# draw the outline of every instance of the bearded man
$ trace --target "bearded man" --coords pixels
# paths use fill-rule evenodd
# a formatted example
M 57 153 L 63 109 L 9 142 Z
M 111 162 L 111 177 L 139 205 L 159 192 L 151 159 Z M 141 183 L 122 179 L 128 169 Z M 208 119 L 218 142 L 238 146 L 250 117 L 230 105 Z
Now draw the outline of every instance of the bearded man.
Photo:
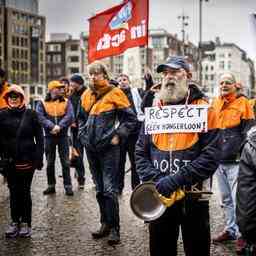
M 214 173 L 218 166 L 217 158 L 219 153 L 218 145 L 219 139 L 219 135 L 218 122 L 215 113 L 212 108 L 208 108 L 208 126 L 207 132 L 168 133 L 150 134 L 145 134 L 143 126 L 136 147 L 136 163 L 138 174 L 143 182 L 153 180 L 156 184 L 157 191 L 165 197 L 169 197 L 172 193 L 181 188 L 186 192 L 183 199 L 174 203 L 161 217 L 149 223 L 150 245 L 150 256 L 172 256 L 177 255 L 177 242 L 179 235 L 179 230 L 181 226 L 185 254 L 191 256 L 197 256 L 199 255 L 210 256 L 210 240 L 209 207 L 208 199 L 203 198 L 202 193 L 193 193 L 192 188 L 200 191 L 203 187 L 202 182 L 210 177 Z M 192 105 L 208 104 L 203 94 L 196 85 L 190 82 L 191 76 L 189 66 L 184 57 L 177 56 L 173 56 L 168 58 L 165 64 L 162 64 L 157 67 L 157 72 L 162 74 L 162 81 L 160 90 L 155 95 L 153 106 L 166 105 Z

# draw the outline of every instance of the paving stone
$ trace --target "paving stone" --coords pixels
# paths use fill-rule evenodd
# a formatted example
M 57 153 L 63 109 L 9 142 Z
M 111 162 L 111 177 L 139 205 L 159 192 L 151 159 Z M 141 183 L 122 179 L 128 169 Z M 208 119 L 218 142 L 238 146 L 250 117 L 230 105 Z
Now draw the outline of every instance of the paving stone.
M 57 177 L 57 194 L 49 196 L 45 196 L 41 193 L 46 187 L 46 170 L 36 171 L 32 186 L 33 208 L 33 233 L 31 239 L 5 239 L 4 231 L 9 222 L 9 199 L 6 184 L 2 184 L 2 176 L 0 179 L 0 256 L 69 256 L 78 256 L 82 255 L 91 256 L 149 256 L 147 225 L 133 215 L 129 206 L 130 188 L 130 172 L 126 176 L 126 185 L 124 193 L 119 199 L 120 203 L 121 235 L 121 243 L 113 247 L 108 246 L 107 239 L 93 240 L 90 233 L 99 227 L 99 212 L 97 203 L 95 197 L 95 190 L 88 171 L 86 173 L 86 182 L 84 190 L 79 190 L 72 169 L 72 174 L 74 193 L 74 197 L 67 197 L 64 193 L 62 177 Z M 223 226 L 223 215 L 218 203 L 218 195 L 216 185 L 214 182 L 214 194 L 211 201 L 211 221 L 212 235 L 222 230 Z M 234 243 L 228 243 L 220 246 L 212 245 L 212 256 L 230 256 L 235 255 L 234 248 Z M 181 240 L 179 241 L 179 256 L 184 256 Z M 56 174 L 60 173 L 59 163 L 58 162 Z

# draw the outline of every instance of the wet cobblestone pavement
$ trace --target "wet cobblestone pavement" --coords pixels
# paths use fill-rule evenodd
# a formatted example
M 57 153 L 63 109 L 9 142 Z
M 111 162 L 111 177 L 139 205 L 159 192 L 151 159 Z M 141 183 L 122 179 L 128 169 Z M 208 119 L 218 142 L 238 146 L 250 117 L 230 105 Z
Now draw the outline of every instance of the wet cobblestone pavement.
M 27 238 L 5 239 L 4 231 L 9 221 L 9 205 L 8 192 L 6 185 L 2 184 L 2 177 L 0 177 L 0 256 L 82 256 L 148 256 L 148 240 L 147 225 L 135 217 L 131 211 L 129 206 L 130 188 L 130 174 L 126 175 L 126 187 L 124 192 L 120 199 L 121 237 L 121 243 L 114 247 L 108 246 L 106 239 L 94 241 L 91 237 L 91 231 L 97 229 L 99 224 L 99 217 L 94 188 L 87 170 L 86 174 L 87 178 L 86 185 L 84 190 L 79 190 L 75 179 L 73 179 L 74 197 L 67 197 L 64 193 L 62 182 L 62 178 L 57 178 L 57 195 L 45 196 L 42 193 L 46 186 L 46 175 L 45 170 L 35 172 L 32 188 L 33 204 L 33 233 L 31 238 Z M 223 215 L 218 203 L 216 192 L 211 199 L 212 235 L 222 230 L 223 224 Z M 234 255 L 234 243 L 227 243 L 223 245 L 212 245 L 212 256 L 229 256 Z M 181 240 L 179 243 L 179 256 L 184 255 Z M 213 189 L 216 191 L 216 185 Z M 72 169 L 72 177 L 74 172 Z

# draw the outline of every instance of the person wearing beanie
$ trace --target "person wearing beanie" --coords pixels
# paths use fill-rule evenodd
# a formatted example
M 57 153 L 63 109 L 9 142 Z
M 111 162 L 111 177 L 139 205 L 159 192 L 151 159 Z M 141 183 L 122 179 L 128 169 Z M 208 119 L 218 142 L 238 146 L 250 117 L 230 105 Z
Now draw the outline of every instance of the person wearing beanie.
M 219 156 L 220 160 L 220 163 L 216 173 L 217 180 L 220 193 L 221 204 L 225 217 L 225 229 L 213 238 L 213 242 L 218 243 L 224 242 L 230 240 L 236 240 L 236 247 L 237 253 L 241 253 L 243 241 L 236 222 L 236 216 L 235 212 L 236 202 L 236 193 L 240 154 L 241 148 L 245 141 L 247 132 L 254 124 L 254 113 L 248 99 L 240 93 L 241 87 L 237 82 L 235 76 L 231 73 L 226 72 L 220 78 L 219 88 L 220 92 L 220 96 L 214 99 L 212 104 L 218 115 L 220 120 L 221 132 L 221 143 L 220 141 L 221 151 Z
M 15 85 L 11 85 L 5 93 L 3 97 L 6 102 L 7 107 L 0 112 L 0 151 L 1 159 L 10 160 L 5 172 L 10 196 L 10 210 L 11 222 L 6 231 L 5 234 L 7 238 L 22 237 L 31 237 L 32 217 L 32 207 L 31 186 L 34 173 L 36 169 L 41 170 L 43 166 L 43 154 L 44 150 L 43 131 L 37 115 L 35 111 L 27 108 L 23 89 L 19 86 Z
M 78 185 L 80 189 L 84 189 L 85 179 L 85 170 L 83 160 L 84 152 L 84 148 L 78 139 L 78 123 L 79 113 L 81 105 L 81 97 L 85 90 L 86 90 L 86 86 L 84 84 L 84 80 L 81 75 L 77 74 L 71 76 L 70 81 L 70 86 L 72 93 L 69 98 L 73 106 L 75 119 L 71 126 L 71 131 L 72 149 L 71 162 L 75 168 L 77 176 Z
M 70 77 L 70 82 L 73 82 L 80 85 L 84 85 L 84 80 L 82 76 L 78 74 L 75 74 Z
M 0 70 L 0 110 L 6 108 L 7 106 L 7 104 L 4 98 L 2 97 L 4 96 L 6 91 L 8 90 L 9 86 L 9 85 L 6 79 L 6 74 L 5 69 L 4 71 L 1 67 Z
M 55 168 L 56 148 L 58 145 L 58 150 L 62 167 L 64 189 L 67 196 L 73 196 L 72 184 L 71 179 L 70 172 L 69 151 L 68 130 L 70 126 L 74 120 L 74 116 L 72 104 L 69 100 L 65 98 L 65 86 L 60 81 L 54 80 L 48 83 L 48 92 L 44 101 L 38 102 L 36 109 L 41 123 L 44 129 L 45 133 L 45 148 L 47 164 L 47 176 L 48 188 L 42 193 L 45 195 L 56 193 L 55 188 L 56 183 L 55 172 Z

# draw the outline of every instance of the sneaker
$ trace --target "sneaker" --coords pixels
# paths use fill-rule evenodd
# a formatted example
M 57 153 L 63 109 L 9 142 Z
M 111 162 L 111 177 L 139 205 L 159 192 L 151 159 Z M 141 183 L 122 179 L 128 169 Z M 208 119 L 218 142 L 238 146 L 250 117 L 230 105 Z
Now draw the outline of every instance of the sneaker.
M 213 243 L 219 243 L 227 241 L 235 240 L 236 238 L 233 236 L 227 231 L 222 231 L 222 232 L 217 235 L 217 236 L 212 239 Z
M 240 237 L 240 238 L 237 239 L 235 245 L 235 247 L 237 255 L 242 255 L 246 252 L 245 251 L 247 244 L 245 240 Z
M 108 239 L 108 244 L 110 245 L 114 245 L 120 243 L 120 234 L 118 230 L 114 228 L 113 227 L 110 231 L 110 233 Z
M 14 223 L 14 222 L 10 224 L 5 232 L 6 239 L 7 238 L 13 238 L 17 236 L 19 231 L 19 227 L 18 223 Z
M 43 194 L 46 195 L 52 194 L 56 193 L 55 188 L 56 187 L 48 187 L 47 189 L 43 191 Z
M 74 194 L 72 188 L 66 188 L 65 190 L 65 194 L 68 196 L 73 196 Z
M 94 232 L 92 232 L 92 236 L 95 240 L 96 239 L 102 238 L 108 236 L 110 232 L 110 228 L 107 224 L 103 223 L 102 224 L 99 230 L 98 230 Z
M 19 236 L 22 237 L 31 237 L 31 229 L 28 225 L 27 223 L 21 223 L 19 232 Z

